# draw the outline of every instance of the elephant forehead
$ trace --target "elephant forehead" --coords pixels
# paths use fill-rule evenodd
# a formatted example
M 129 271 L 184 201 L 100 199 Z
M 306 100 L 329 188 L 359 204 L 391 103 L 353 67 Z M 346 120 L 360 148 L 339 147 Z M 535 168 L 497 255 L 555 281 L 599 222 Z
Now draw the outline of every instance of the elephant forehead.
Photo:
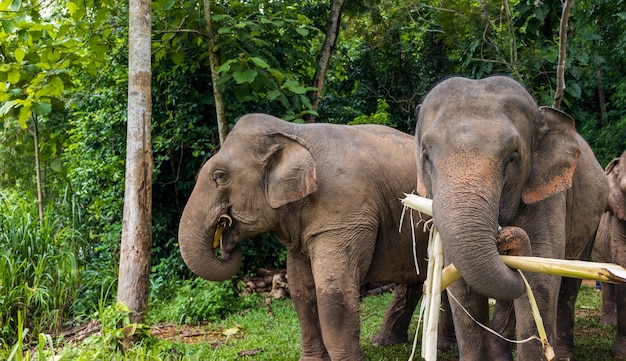
M 469 117 L 450 117 L 442 114 L 422 135 L 424 148 L 435 151 L 440 155 L 445 156 L 445 153 L 485 153 L 504 152 L 516 150 L 520 147 L 520 142 L 523 137 L 518 128 L 507 122 L 489 121 L 483 118 Z

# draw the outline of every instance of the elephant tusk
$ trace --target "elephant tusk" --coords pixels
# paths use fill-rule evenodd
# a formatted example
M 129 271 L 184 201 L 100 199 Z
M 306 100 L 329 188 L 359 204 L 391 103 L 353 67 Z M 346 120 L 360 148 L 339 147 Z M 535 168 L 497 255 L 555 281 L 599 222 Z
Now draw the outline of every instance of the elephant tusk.
M 218 225 L 216 229 L 216 231 L 214 235 L 213 245 L 213 249 L 218 249 L 216 248 L 220 245 L 224 228 L 224 226 L 220 225 Z
M 225 228 L 231 226 L 233 222 L 232 218 L 227 214 L 223 214 L 219 216 L 218 223 L 215 234 L 214 235 L 213 245 L 213 249 L 217 249 L 218 245 L 222 249 L 222 238 L 223 232 Z

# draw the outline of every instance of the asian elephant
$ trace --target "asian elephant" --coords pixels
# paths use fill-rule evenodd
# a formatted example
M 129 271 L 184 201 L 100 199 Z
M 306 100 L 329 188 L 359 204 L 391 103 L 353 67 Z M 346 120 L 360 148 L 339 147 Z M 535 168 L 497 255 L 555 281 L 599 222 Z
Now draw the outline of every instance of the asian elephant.
M 208 280 L 226 280 L 236 273 L 242 262 L 241 241 L 270 230 L 287 249 L 287 268 L 291 297 L 301 325 L 302 360 L 363 360 L 360 347 L 359 286 L 366 281 L 399 283 L 380 332 L 374 339 L 375 344 L 384 345 L 406 342 L 408 326 L 421 293 L 426 274 L 426 234 L 418 230 L 414 251 L 409 216 L 405 217 L 399 233 L 402 208 L 400 197 L 415 190 L 416 172 L 412 136 L 388 127 L 372 125 L 293 124 L 266 114 L 247 114 L 237 122 L 219 151 L 203 165 L 180 221 L 179 234 L 180 251 L 187 266 L 197 275 Z
M 597 234 L 592 256 L 594 261 L 615 263 L 626 267 L 626 150 L 619 158 L 615 158 L 606 166 L 605 171 L 609 184 L 609 194 L 607 210 L 602 217 Z M 626 359 L 626 284 L 616 284 L 602 283 L 602 323 L 617 326 L 612 352 L 613 357 L 622 360 Z
M 511 301 L 516 338 L 524 339 L 537 333 L 528 301 L 520 274 L 504 265 L 498 256 L 496 237 L 499 227 L 518 228 L 528 236 L 531 256 L 565 259 L 587 259 L 590 254 L 596 230 L 607 200 L 608 187 L 606 178 L 590 147 L 576 132 L 573 119 L 564 113 L 550 107 L 539 107 L 522 85 L 508 77 L 495 76 L 480 80 L 473 80 L 457 77 L 448 79 L 435 86 L 426 96 L 418 109 L 416 132 L 417 193 L 433 199 L 433 220 L 442 237 L 446 264 L 454 263 L 463 277 L 448 288 L 450 297 L 454 296 L 460 304 L 450 300 L 461 360 L 513 359 L 512 354 L 493 352 L 487 332 L 468 317 L 459 304 L 481 323 L 489 325 L 488 297 L 505 303 Z M 555 347 L 557 358 L 573 358 L 573 338 L 574 304 L 581 281 L 536 273 L 525 273 L 538 304 L 550 344 Z M 545 360 L 540 341 L 533 340 L 517 346 L 517 360 Z

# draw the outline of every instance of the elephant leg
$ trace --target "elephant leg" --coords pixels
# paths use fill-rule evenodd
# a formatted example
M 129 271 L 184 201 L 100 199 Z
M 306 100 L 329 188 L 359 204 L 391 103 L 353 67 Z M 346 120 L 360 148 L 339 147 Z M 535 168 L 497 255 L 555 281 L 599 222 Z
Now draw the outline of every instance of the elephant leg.
M 323 240 L 317 239 L 312 253 L 315 257 L 311 260 L 317 298 L 317 307 L 319 315 L 319 322 L 322 332 L 322 337 L 330 358 L 334 361 L 341 360 L 361 361 L 365 359 L 360 346 L 360 309 L 359 296 L 360 276 L 361 268 L 354 269 L 355 265 L 362 265 L 359 261 L 351 261 L 347 255 L 350 251 L 343 252 L 329 247 Z
M 385 315 L 381 329 L 372 339 L 372 343 L 376 346 L 386 346 L 404 343 L 408 342 L 408 328 L 416 306 L 422 294 L 422 290 L 423 282 L 416 284 L 398 284 L 394 293 L 394 297 L 389 305 Z
M 292 301 L 300 323 L 301 329 L 301 347 L 302 351 L 300 361 L 308 361 L 331 360 L 324 345 L 319 320 L 317 303 L 315 291 L 315 286 L 310 264 L 299 255 L 289 252 L 287 258 L 287 271 L 288 275 L 292 275 L 289 280 L 289 285 Z
M 615 284 L 615 299 L 617 311 L 617 321 L 616 334 L 612 348 L 611 353 L 614 358 L 620 360 L 626 360 L 626 284 Z
M 457 344 L 451 308 L 448 294 L 445 290 L 441 295 L 441 311 L 439 317 L 437 345 L 438 352 L 448 352 L 453 346 Z
M 603 325 L 613 326 L 617 326 L 617 311 L 615 299 L 615 285 L 610 283 L 602 283 L 601 287 L 602 301 L 602 314 L 600 323 Z
M 502 336 L 490 335 L 490 345 L 489 349 L 492 360 L 509 361 L 513 361 L 513 354 L 514 344 L 502 338 L 513 339 L 515 338 L 515 330 L 516 326 L 514 309 L 512 301 L 497 301 L 495 306 L 491 325 L 492 329 Z
M 557 359 L 566 359 L 575 360 L 574 349 L 574 337 L 575 303 L 582 280 L 580 279 L 563 277 L 561 281 L 557 313 L 557 333 L 558 337 L 556 351 Z
M 459 359 L 462 361 L 482 361 L 487 359 L 488 355 L 488 335 L 487 331 L 477 324 L 469 315 L 485 326 L 488 322 L 489 312 L 487 298 L 477 293 L 472 291 L 463 278 L 461 278 L 448 287 L 448 291 L 454 323 L 454 327 L 459 351 Z
M 614 298 L 616 304 L 617 318 L 617 323 L 616 334 L 612 350 L 612 355 L 617 359 L 626 359 L 626 284 L 615 284 Z M 611 226 L 610 224 L 612 254 L 614 262 L 622 266 L 626 266 L 626 221 L 620 219 L 616 217 L 611 217 Z

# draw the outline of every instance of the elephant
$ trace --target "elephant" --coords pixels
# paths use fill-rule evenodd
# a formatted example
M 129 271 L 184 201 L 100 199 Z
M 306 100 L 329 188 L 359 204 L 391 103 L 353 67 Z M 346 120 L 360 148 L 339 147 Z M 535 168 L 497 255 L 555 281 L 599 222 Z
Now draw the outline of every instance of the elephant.
M 412 136 L 389 127 L 376 125 L 294 124 L 266 114 L 247 114 L 240 118 L 227 137 L 221 149 L 204 164 L 180 219 L 178 240 L 183 261 L 197 276 L 214 281 L 225 280 L 235 275 L 242 263 L 242 241 L 264 232 L 272 232 L 287 249 L 287 270 L 291 296 L 301 327 L 301 360 L 364 360 L 360 346 L 359 285 L 367 281 L 379 283 L 396 282 L 397 288 L 380 331 L 372 340 L 377 346 L 406 342 L 409 323 L 421 295 L 426 273 L 427 234 L 417 228 L 415 243 L 407 215 L 399 232 L 402 210 L 401 198 L 415 189 L 415 163 Z
M 499 227 L 519 228 L 530 242 L 529 255 L 561 259 L 589 259 L 596 231 L 608 197 L 608 183 L 602 169 L 590 147 L 576 131 L 574 121 L 569 115 L 549 107 L 539 107 L 530 93 L 518 82 L 507 76 L 493 76 L 479 80 L 455 77 L 444 80 L 431 89 L 416 110 L 417 120 L 415 136 L 417 175 L 417 193 L 432 199 L 433 220 L 443 240 L 445 264 L 454 263 L 462 278 L 448 287 L 449 296 L 459 301 L 450 301 L 460 360 L 513 359 L 512 346 L 504 352 L 498 348 L 492 348 L 489 333 L 470 319 L 462 307 L 480 323 L 489 325 L 488 297 L 503 305 L 495 308 L 497 312 L 510 312 L 517 339 L 525 339 L 535 334 L 536 329 L 527 297 L 521 297 L 527 291 L 519 272 L 509 268 L 501 261 L 496 243 Z M 581 280 L 542 274 L 524 272 L 536 299 L 550 343 L 555 349 L 557 357 L 574 359 L 573 340 L 574 304 Z M 517 360 L 545 360 L 540 341 L 532 340 L 517 346 Z M 497 322 L 507 319 L 500 313 Z
M 626 266 L 626 151 L 619 157 L 612 160 L 605 168 L 605 173 L 608 180 L 610 190 L 606 211 L 602 217 L 596 238 L 592 254 L 593 260 L 599 262 L 608 262 Z M 614 358 L 622 360 L 626 359 L 626 284 L 616 284 L 602 283 L 602 314 L 601 323 L 616 326 L 616 333 L 611 352 Z

